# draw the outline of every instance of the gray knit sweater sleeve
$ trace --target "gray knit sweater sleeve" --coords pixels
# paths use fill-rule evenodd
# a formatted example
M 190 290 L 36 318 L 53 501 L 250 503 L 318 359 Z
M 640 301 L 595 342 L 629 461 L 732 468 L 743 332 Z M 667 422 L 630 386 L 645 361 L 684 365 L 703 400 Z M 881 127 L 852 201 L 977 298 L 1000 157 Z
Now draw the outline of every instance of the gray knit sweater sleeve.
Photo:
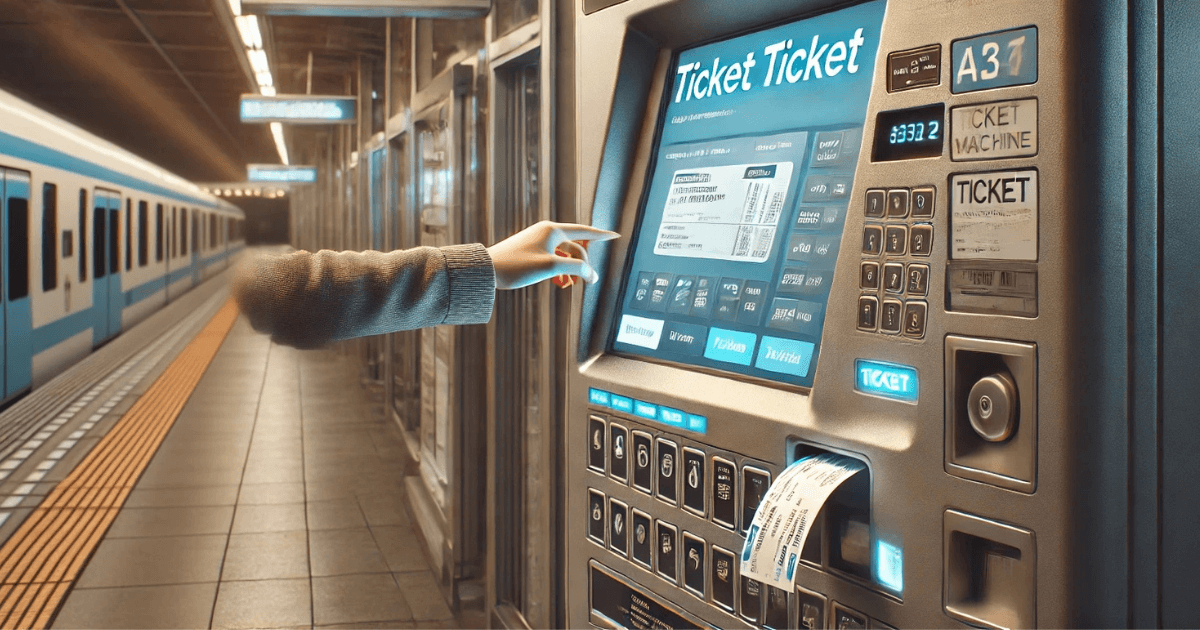
M 299 251 L 282 255 L 247 253 L 234 272 L 230 290 L 254 329 L 268 334 L 278 343 L 301 348 L 317 348 L 331 341 L 446 324 L 485 324 L 491 317 L 496 289 L 494 268 L 486 248 L 477 244 L 438 248 L 424 247 L 388 252 L 336 252 L 325 250 L 314 253 Z

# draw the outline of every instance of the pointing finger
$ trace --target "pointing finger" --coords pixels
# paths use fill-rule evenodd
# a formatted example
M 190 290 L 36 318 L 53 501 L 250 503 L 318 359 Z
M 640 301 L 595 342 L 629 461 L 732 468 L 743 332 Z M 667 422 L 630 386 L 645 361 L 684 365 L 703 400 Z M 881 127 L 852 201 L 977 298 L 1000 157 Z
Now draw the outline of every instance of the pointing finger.
M 554 228 L 555 235 L 563 240 L 570 240 L 607 241 L 621 237 L 619 233 L 583 225 L 555 223 Z

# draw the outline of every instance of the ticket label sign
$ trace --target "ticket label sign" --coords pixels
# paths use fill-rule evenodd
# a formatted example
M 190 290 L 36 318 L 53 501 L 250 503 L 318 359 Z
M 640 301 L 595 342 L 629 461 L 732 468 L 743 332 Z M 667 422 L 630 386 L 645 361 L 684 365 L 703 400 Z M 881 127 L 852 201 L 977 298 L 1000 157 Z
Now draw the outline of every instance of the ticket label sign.
M 653 253 L 660 255 L 762 263 L 772 254 L 778 225 L 791 182 L 793 162 L 761 163 L 683 169 L 674 173 Z
M 835 490 L 866 466 L 861 462 L 843 455 L 827 453 L 799 460 L 788 467 L 770 488 L 758 508 L 749 529 L 741 557 L 741 575 L 790 592 L 793 586 L 796 566 L 814 521 L 824 505 Z
M 951 178 L 951 245 L 950 258 L 957 260 L 979 259 L 1036 261 L 1038 256 L 1038 172 L 1033 170 L 969 173 L 956 175 Z
M 1035 156 L 1038 152 L 1038 104 L 1036 99 L 1023 99 L 957 107 L 951 110 L 952 137 L 951 142 L 951 156 L 953 161 L 964 161 Z

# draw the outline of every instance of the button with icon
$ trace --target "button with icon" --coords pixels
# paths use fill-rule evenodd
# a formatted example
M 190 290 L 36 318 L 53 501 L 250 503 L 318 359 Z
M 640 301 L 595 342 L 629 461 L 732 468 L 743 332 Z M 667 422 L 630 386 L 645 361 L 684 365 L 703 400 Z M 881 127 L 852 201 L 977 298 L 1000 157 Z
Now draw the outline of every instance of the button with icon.
M 609 543 L 610 549 L 621 556 L 627 556 L 628 532 L 628 506 L 624 503 L 615 499 L 610 499 L 609 512 L 610 512 Z
M 605 512 L 605 494 L 596 490 L 589 489 L 588 526 L 588 537 L 598 544 L 603 546 L 605 543 L 605 529 L 606 525 Z
M 684 477 L 683 504 L 685 509 L 702 517 L 705 516 L 706 509 L 705 460 L 705 452 L 686 446 L 683 450 Z
M 628 430 L 624 427 L 612 422 L 609 426 L 610 449 L 609 458 L 609 474 L 623 483 L 628 479 Z
M 636 489 L 648 494 L 652 492 L 652 484 L 653 472 L 651 451 L 652 447 L 652 439 L 649 433 L 634 430 L 632 434 L 633 462 L 634 469 L 633 476 L 633 484 Z
M 588 440 L 589 454 L 588 465 L 590 469 L 603 474 L 605 469 L 605 459 L 606 431 L 604 419 L 598 416 L 589 416 Z
M 685 531 L 683 538 L 683 586 L 702 600 L 705 595 L 705 541 Z
M 657 457 L 657 495 L 660 499 L 673 505 L 677 504 L 678 500 L 677 491 L 678 446 L 674 441 L 658 438 L 656 443 Z
M 652 521 L 649 515 L 634 508 L 632 512 L 632 538 L 631 555 L 633 560 L 648 570 L 651 568 L 652 558 L 652 545 L 654 536 L 651 530 Z

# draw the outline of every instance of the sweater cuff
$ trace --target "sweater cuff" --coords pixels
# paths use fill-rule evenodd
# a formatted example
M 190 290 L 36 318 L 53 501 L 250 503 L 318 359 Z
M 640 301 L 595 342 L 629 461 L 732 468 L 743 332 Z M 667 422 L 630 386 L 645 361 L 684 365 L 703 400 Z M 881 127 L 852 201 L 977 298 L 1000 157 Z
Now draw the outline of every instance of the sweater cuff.
M 448 246 L 439 248 L 445 258 L 449 281 L 450 298 L 448 311 L 443 324 L 450 325 L 479 324 L 487 323 L 492 315 L 496 291 L 495 270 L 489 254 L 482 244 Z

